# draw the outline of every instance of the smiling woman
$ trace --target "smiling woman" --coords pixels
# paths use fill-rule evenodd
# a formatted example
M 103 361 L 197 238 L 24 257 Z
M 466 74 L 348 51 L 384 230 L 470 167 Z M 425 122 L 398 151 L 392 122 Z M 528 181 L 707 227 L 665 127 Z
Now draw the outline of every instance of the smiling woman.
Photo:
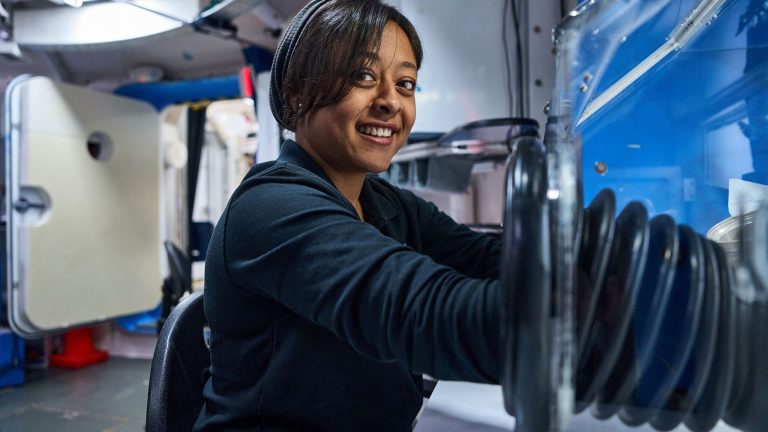
M 327 1 L 312 1 L 297 16 L 293 23 L 302 25 L 292 26 L 281 41 L 273 68 L 272 87 L 270 91 L 273 112 L 282 126 L 292 130 L 296 130 L 296 120 L 315 109 L 332 105 L 340 101 L 368 73 L 372 62 L 376 61 L 379 49 L 383 41 L 382 33 L 389 22 L 396 24 L 404 34 L 413 54 L 414 69 L 418 69 L 421 65 L 423 54 L 420 40 L 412 24 L 395 9 L 375 2 L 339 2 L 329 5 Z
M 296 141 L 285 141 L 278 160 L 253 167 L 233 196 L 213 234 L 206 260 L 205 310 L 211 330 L 211 376 L 204 390 L 205 403 L 197 422 L 197 430 L 326 431 L 410 431 L 423 400 L 421 373 L 443 379 L 498 382 L 499 311 L 497 307 L 500 241 L 457 224 L 433 205 L 370 174 L 387 170 L 394 154 L 405 143 L 415 119 L 415 85 L 422 58 L 421 43 L 411 23 L 395 9 L 377 0 L 313 0 L 295 17 L 278 47 L 272 69 L 271 103 L 274 115 L 283 126 L 296 131 Z
M 395 153 L 404 144 L 414 122 L 416 112 L 414 96 L 417 71 L 416 57 L 405 32 L 391 20 L 384 28 L 379 49 L 360 72 L 354 78 L 353 85 L 345 97 L 333 105 L 314 109 L 298 120 L 296 130 L 297 142 L 318 164 L 342 193 L 355 207 L 361 219 L 365 218 L 358 199 L 366 174 L 382 172 L 387 169 Z

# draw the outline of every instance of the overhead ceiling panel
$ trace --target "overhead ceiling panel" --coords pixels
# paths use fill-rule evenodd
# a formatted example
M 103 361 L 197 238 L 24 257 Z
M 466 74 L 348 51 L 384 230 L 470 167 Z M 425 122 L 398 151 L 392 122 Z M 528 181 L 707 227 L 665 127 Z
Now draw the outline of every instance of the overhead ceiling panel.
M 46 48 L 81 48 L 132 41 L 176 30 L 183 26 L 183 22 L 124 3 L 97 3 L 87 4 L 80 8 L 60 7 L 54 6 L 42 9 L 19 9 L 14 12 L 14 39 L 19 45 Z

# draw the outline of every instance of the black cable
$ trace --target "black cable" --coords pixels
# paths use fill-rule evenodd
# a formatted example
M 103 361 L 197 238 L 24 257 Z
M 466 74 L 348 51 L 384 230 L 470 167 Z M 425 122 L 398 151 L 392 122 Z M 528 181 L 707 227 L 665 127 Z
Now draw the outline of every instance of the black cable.
M 505 59 L 506 82 L 508 97 L 508 107 L 510 116 L 514 116 L 514 99 L 512 87 L 512 73 L 510 65 L 510 61 L 507 30 L 508 12 L 509 0 L 505 0 L 503 9 L 502 20 L 502 37 Z
M 521 117 L 525 116 L 523 98 L 524 93 L 523 70 L 523 59 L 521 39 L 520 24 L 516 0 L 509 0 L 512 10 L 513 22 L 515 30 L 516 44 L 517 75 L 518 97 L 518 107 L 519 109 L 517 115 Z

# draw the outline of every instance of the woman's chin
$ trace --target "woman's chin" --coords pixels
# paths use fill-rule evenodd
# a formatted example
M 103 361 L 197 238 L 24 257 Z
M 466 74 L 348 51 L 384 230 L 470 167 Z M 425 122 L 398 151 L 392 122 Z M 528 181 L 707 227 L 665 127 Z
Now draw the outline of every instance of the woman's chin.
M 367 165 L 367 172 L 373 174 L 377 174 L 381 173 L 385 171 L 389 168 L 390 164 L 390 160 L 384 161 L 369 162 Z

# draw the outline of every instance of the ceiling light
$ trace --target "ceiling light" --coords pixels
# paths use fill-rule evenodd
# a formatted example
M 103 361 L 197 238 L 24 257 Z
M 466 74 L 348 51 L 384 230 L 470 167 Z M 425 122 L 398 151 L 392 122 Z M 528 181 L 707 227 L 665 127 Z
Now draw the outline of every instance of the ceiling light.
M 51 2 L 62 5 L 65 5 L 77 8 L 81 7 L 83 3 L 83 0 L 50 0 Z

